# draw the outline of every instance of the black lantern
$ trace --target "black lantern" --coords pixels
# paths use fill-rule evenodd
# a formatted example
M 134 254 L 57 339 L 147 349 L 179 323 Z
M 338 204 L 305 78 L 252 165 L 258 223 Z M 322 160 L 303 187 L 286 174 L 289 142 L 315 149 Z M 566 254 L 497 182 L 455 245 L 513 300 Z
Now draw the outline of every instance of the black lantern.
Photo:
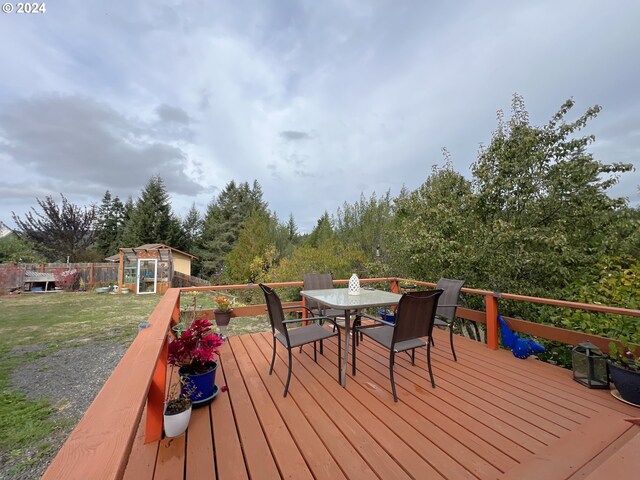
M 600 389 L 609 389 L 609 383 L 607 367 L 607 359 L 597 347 L 589 342 L 582 342 L 573 348 L 572 353 L 573 375 L 573 379 L 589 388 Z

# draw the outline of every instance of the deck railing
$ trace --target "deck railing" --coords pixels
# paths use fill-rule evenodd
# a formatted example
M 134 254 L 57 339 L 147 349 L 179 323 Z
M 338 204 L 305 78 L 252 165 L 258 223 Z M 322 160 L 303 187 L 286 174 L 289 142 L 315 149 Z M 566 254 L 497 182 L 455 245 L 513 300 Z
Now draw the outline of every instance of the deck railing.
M 148 320 L 146 328 L 142 328 L 121 360 L 45 473 L 42 479 L 85 479 L 89 478 L 116 479 L 122 478 L 145 405 L 147 406 L 145 431 L 146 442 L 161 440 L 163 409 L 166 385 L 168 340 L 171 325 L 179 322 L 180 308 L 180 292 L 185 291 L 237 290 L 255 288 L 253 284 L 168 289 Z M 485 312 L 460 307 L 457 312 L 458 317 L 486 324 L 486 345 L 491 349 L 498 349 L 498 308 L 500 299 L 511 300 L 636 317 L 640 317 L 640 310 L 635 310 L 495 292 L 463 287 L 463 293 L 484 296 Z M 610 339 L 517 319 L 507 318 L 513 330 L 572 345 L 588 340 L 606 351 Z M 399 278 L 360 279 L 361 283 L 389 283 L 392 291 L 400 292 L 399 284 L 403 282 L 432 288 L 435 283 Z M 233 317 L 265 315 L 265 304 L 233 308 Z M 269 283 L 273 287 L 302 287 L 303 282 Z M 334 280 L 335 285 L 346 285 L 349 280 Z

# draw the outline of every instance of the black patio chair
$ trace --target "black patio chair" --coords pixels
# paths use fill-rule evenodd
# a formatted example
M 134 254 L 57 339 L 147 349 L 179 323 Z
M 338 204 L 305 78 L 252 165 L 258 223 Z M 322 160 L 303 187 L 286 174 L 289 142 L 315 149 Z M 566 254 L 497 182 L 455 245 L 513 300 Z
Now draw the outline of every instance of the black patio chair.
M 456 313 L 462 288 L 465 282 L 464 280 L 455 280 L 444 278 L 440 278 L 436 285 L 436 289 L 440 289 L 444 291 L 439 300 L 434 325 L 438 327 L 447 327 L 449 331 L 451 350 L 453 355 L 454 361 L 458 360 L 455 352 L 453 340 L 453 335 L 456 318 Z M 478 328 L 476 323 L 472 321 L 476 334 L 477 338 L 479 338 Z M 431 338 L 431 343 L 434 344 L 433 338 Z
M 338 336 L 338 382 L 340 381 L 341 359 L 341 343 L 339 333 L 323 328 L 322 322 L 327 321 L 335 325 L 335 319 L 324 316 L 309 317 L 303 320 L 311 324 L 290 328 L 289 325 L 302 322 L 298 319 L 286 320 L 280 299 L 273 289 L 263 284 L 258 284 L 264 293 L 273 335 L 273 353 L 269 373 L 272 374 L 276 355 L 277 340 L 288 349 L 288 373 L 283 396 L 287 396 L 292 370 L 292 349 L 310 343 L 314 343 L 314 361 L 317 362 L 316 342 L 320 342 L 320 352 L 323 353 L 323 340 L 334 336 Z
M 390 350 L 389 366 L 390 376 L 394 401 L 398 402 L 394 378 L 395 353 L 411 350 L 411 364 L 415 365 L 415 348 L 427 346 L 427 363 L 432 387 L 436 388 L 431 365 L 430 352 L 431 343 L 423 341 L 422 337 L 431 337 L 438 300 L 444 291 L 437 289 L 425 291 L 406 293 L 400 298 L 395 317 L 395 325 L 375 324 L 359 326 L 355 329 Z M 356 375 L 356 348 L 352 348 L 352 374 Z

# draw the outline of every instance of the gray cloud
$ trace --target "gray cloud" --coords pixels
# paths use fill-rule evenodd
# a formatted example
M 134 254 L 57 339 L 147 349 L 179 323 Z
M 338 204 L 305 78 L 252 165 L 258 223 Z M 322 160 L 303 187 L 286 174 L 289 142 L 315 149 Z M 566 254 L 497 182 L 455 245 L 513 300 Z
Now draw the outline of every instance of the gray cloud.
M 197 194 L 203 189 L 185 174 L 187 155 L 179 145 L 167 138 L 161 138 L 155 128 L 139 119 L 126 117 L 108 106 L 87 97 L 75 95 L 46 95 L 20 100 L 0 108 L 0 135 L 3 139 L 0 152 L 21 165 L 29 172 L 33 184 L 55 183 L 78 192 L 101 194 L 107 189 L 130 193 L 135 196 L 150 176 L 159 173 L 164 179 L 168 188 L 177 193 Z
M 191 122 L 189 115 L 182 109 L 165 104 L 161 104 L 156 108 L 156 112 L 160 120 L 164 122 L 173 122 L 187 125 Z
M 281 137 L 288 141 L 295 141 L 308 140 L 312 138 L 310 134 L 306 132 L 301 131 L 289 130 L 279 132 Z

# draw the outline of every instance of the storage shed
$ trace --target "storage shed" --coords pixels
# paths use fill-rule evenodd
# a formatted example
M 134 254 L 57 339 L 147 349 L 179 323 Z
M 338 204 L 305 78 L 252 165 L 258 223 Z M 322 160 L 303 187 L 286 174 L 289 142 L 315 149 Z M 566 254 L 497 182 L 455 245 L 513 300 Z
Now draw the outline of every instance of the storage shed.
M 55 275 L 52 273 L 39 272 L 26 270 L 24 273 L 24 291 L 39 292 L 43 292 L 55 290 Z
M 195 256 L 164 244 L 146 244 L 133 248 L 120 248 L 120 253 L 107 258 L 106 260 L 120 263 L 118 279 L 119 289 L 127 288 L 131 291 L 139 294 L 148 293 L 163 293 L 172 286 L 175 271 L 187 275 L 191 275 L 191 262 Z

